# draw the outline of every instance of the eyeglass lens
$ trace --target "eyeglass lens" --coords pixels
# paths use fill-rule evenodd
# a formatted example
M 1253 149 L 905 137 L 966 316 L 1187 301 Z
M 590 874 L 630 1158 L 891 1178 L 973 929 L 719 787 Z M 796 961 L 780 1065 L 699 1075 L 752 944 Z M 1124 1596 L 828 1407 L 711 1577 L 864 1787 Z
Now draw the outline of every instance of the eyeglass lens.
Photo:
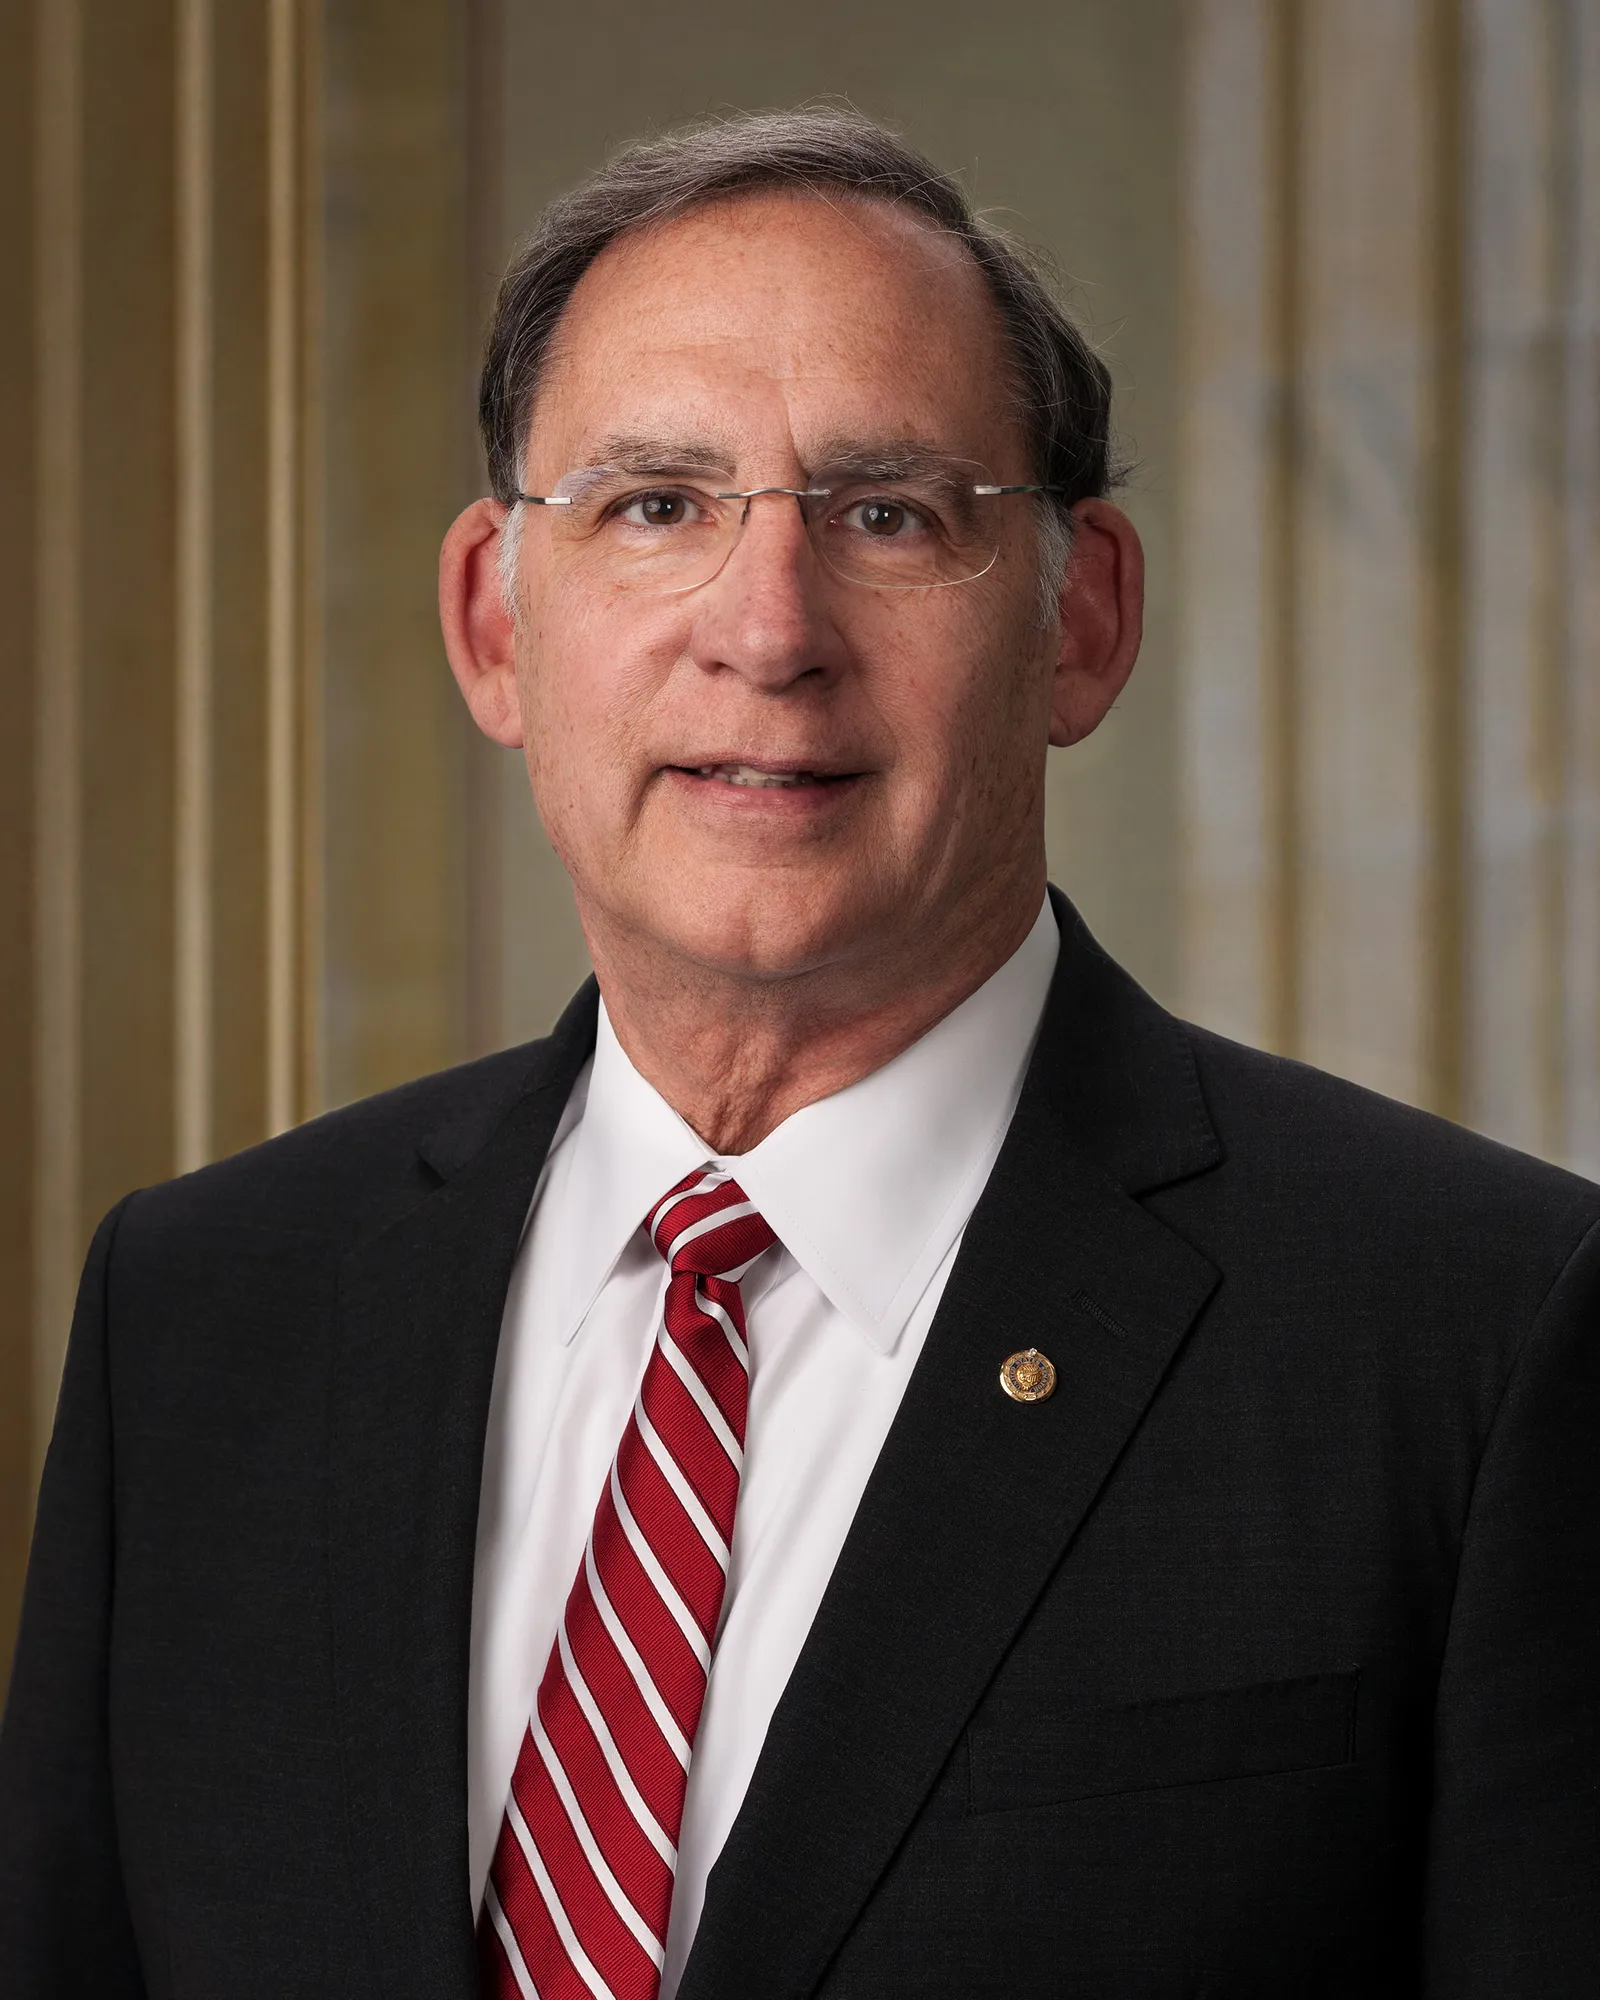
M 693 589 L 718 574 L 757 507 L 797 506 L 819 559 L 842 580 L 880 588 L 917 589 L 972 581 L 996 561 L 1003 518 L 995 498 L 972 491 L 993 482 L 983 466 L 963 461 L 947 469 L 888 480 L 864 478 L 858 470 L 818 470 L 803 493 L 784 488 L 733 494 L 710 484 L 596 468 L 566 476 L 554 491 L 570 504 L 549 510 L 550 531 L 560 558 L 587 571 L 596 584 L 621 589 L 668 592 Z

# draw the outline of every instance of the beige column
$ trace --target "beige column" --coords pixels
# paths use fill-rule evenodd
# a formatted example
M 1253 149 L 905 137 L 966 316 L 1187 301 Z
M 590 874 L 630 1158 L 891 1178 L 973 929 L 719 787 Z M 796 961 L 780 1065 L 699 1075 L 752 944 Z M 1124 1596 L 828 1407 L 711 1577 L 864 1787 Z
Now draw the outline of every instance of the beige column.
M 71 261 L 44 262 L 39 250 L 75 212 L 76 192 L 69 148 L 46 163 L 34 98 L 48 91 L 58 114 L 76 101 L 76 10 L 67 3 L 52 11 L 63 36 L 48 37 L 43 11 L 27 0 L 8 0 L 0 9 L 0 265 L 25 278 L 0 320 L 0 599 L 8 609 L 0 633 L 0 867 L 0 1130 L 0 1447 L 0 1659 L 6 1658 L 25 1558 L 33 1486 L 36 1378 L 34 1351 L 41 1300 L 38 1263 L 45 1197 L 73 1199 L 70 1178 L 63 1189 L 60 1155 L 42 1156 L 37 1108 L 46 1091 L 41 1069 L 40 972 L 43 944 L 37 830 L 44 780 L 35 756 L 44 727 L 42 662 L 48 658 L 59 691 L 63 657 L 75 658 L 76 645 L 46 613 L 56 594 L 44 590 L 42 516 L 54 503 L 76 454 L 61 450 L 59 364 L 75 336 L 75 291 Z M 54 371 L 45 382 L 46 333 L 54 337 Z M 56 951 L 76 933 L 70 924 L 50 939 Z M 70 1071 L 51 1078 L 55 1094 L 70 1086 Z
M 1600 1156 L 1600 628 L 1597 624 L 1597 316 L 1600 3 L 1586 0 L 1193 0 L 1188 75 L 1185 461 L 1182 474 L 1185 1003 L 1198 1017 L 1592 1170 Z
M 1431 403 L 1441 359 L 1434 305 L 1440 219 L 1435 144 L 1439 90 L 1424 0 L 1326 0 L 1305 10 L 1299 111 L 1304 136 L 1298 318 L 1301 428 L 1295 470 L 1297 604 L 1294 683 L 1301 790 L 1301 988 L 1297 1048 L 1311 1061 L 1415 1102 L 1437 1101 L 1435 1043 L 1445 1026 L 1430 1009 L 1429 953 L 1437 945 L 1429 898 L 1442 888 L 1430 760 L 1444 749 L 1433 732 L 1431 518 L 1439 433 Z
M 474 142 L 472 10 L 461 0 L 412 0 L 382 8 L 326 0 L 322 107 L 327 245 L 322 294 L 325 452 L 322 726 L 321 1097 L 344 1102 L 460 1059 L 482 1027 L 467 951 L 476 926 L 467 884 L 494 856 L 467 850 L 469 831 L 483 831 L 470 806 L 481 762 L 443 654 L 436 609 L 437 552 L 445 527 L 477 483 L 470 450 L 481 248 L 466 178 Z
M 1584 125 L 1594 157 L 1596 13 L 1591 9 L 1472 0 L 1468 13 L 1474 73 L 1469 268 L 1467 661 L 1473 731 L 1468 786 L 1472 840 L 1471 1118 L 1503 1139 L 1538 1151 L 1595 1158 L 1597 903 L 1594 832 L 1600 633 L 1593 620 L 1595 545 L 1595 268 L 1600 261 L 1593 188 L 1582 185 Z
M 4 316 L 4 651 L 8 824 L 0 897 L 8 966 L 2 1060 L 10 1144 L 0 1241 L 0 1658 L 8 1647 L 38 1468 L 48 1435 L 77 1273 L 94 1221 L 124 1193 L 238 1146 L 303 1113 L 312 1009 L 303 974 L 309 858 L 299 851 L 308 689 L 314 680 L 303 529 L 315 430 L 305 398 L 306 273 L 316 251 L 305 158 L 306 98 L 313 85 L 312 11 L 295 0 L 222 8 L 212 0 L 13 0 L 4 7 L 4 255 L 23 309 Z M 288 836 L 273 830 L 272 788 L 288 802 Z
M 1278 0 L 1198 0 L 1190 18 L 1187 145 L 1193 162 L 1184 205 L 1185 342 L 1181 402 L 1180 740 L 1184 811 L 1179 901 L 1186 1006 L 1221 1032 L 1261 1046 L 1290 1048 L 1295 1040 L 1294 830 L 1288 780 L 1294 761 L 1287 679 L 1288 573 L 1295 553 L 1289 504 L 1290 295 L 1282 274 L 1294 255 L 1284 233 L 1298 218 L 1292 181 L 1296 158 L 1281 88 L 1288 36 Z
M 1560 1151 L 1578 1169 L 1600 1180 L 1600 4 L 1579 0 L 1562 11 L 1555 69 L 1557 118 L 1562 135 L 1560 184 L 1556 196 L 1561 222 L 1563 430 L 1561 452 L 1561 637 L 1563 890 L 1561 959 L 1564 1126 Z
M 24 306 L 0 319 L 0 575 L 11 611 L 0 632 L 7 729 L 0 755 L 0 942 L 17 971 L 0 998 L 0 1102 L 13 1137 L 0 1194 L 0 1661 L 5 1656 L 78 1270 L 94 1222 L 125 1193 L 261 1139 L 321 1106 L 461 1058 L 475 1035 L 467 835 L 474 769 L 438 637 L 432 585 L 439 533 L 472 489 L 471 380 L 486 246 L 467 176 L 498 149 L 489 100 L 491 0 L 401 0 L 377 12 L 332 0 L 0 0 L 0 249 Z

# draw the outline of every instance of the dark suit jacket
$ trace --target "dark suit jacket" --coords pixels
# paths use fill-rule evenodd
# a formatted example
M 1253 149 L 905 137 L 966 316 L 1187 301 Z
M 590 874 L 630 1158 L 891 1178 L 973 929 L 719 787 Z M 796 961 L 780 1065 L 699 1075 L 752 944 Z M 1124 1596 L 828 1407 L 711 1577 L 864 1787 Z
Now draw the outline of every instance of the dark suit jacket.
M 684 2000 L 889 1996 L 1583 1995 L 1599 1993 L 1600 1189 L 1356 1089 L 1176 1023 L 1101 954 L 1063 904 L 1064 953 L 1021 1104 L 720 1861 L 682 1989 Z M 46 1477 L 0 1762 L 0 1991 L 8 2000 L 353 1996 L 465 2000 L 476 1990 L 464 1812 L 468 1628 L 481 1452 L 502 1303 L 540 1160 L 594 1032 L 590 989 L 547 1040 L 390 1093 L 120 1206 L 89 1257 Z M 1057 1365 L 1054 1397 L 1023 1407 L 999 1389 L 1001 1359 L 1034 1344 Z

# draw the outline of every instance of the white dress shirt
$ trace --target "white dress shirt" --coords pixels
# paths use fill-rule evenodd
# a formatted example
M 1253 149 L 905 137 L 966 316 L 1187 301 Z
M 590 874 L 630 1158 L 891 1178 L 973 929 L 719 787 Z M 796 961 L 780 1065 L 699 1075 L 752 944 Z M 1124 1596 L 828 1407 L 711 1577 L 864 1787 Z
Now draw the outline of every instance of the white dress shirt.
M 746 1155 L 717 1157 L 629 1063 L 601 1006 L 595 1055 L 575 1085 L 537 1190 L 507 1298 L 488 1422 L 476 1555 L 468 1725 L 469 1848 L 474 1909 L 480 1903 L 515 1762 L 596 1507 L 656 1334 L 667 1270 L 640 1223 L 679 1179 L 713 1161 L 731 1171 L 779 1238 L 743 1280 L 752 1368 L 745 1461 L 721 1623 L 688 1781 L 661 1997 L 672 2000 L 701 1914 L 707 1877 L 739 1810 L 773 1713 L 798 1656 L 931 1322 L 968 1218 L 989 1176 L 1016 1103 L 1058 953 L 1058 928 L 1047 900 L 1023 945 L 979 990 L 897 1058 L 853 1086 L 796 1112 Z

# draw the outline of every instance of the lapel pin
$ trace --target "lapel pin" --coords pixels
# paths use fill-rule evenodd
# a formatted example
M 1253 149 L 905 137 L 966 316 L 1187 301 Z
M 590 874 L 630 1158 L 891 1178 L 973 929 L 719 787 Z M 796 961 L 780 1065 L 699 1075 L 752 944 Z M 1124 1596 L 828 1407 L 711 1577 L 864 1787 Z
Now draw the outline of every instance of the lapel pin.
M 1057 1377 L 1054 1364 L 1035 1347 L 1010 1355 L 1001 1365 L 999 1379 L 1004 1392 L 1013 1400 L 1022 1403 L 1035 1403 L 1046 1399 L 1054 1392 Z

